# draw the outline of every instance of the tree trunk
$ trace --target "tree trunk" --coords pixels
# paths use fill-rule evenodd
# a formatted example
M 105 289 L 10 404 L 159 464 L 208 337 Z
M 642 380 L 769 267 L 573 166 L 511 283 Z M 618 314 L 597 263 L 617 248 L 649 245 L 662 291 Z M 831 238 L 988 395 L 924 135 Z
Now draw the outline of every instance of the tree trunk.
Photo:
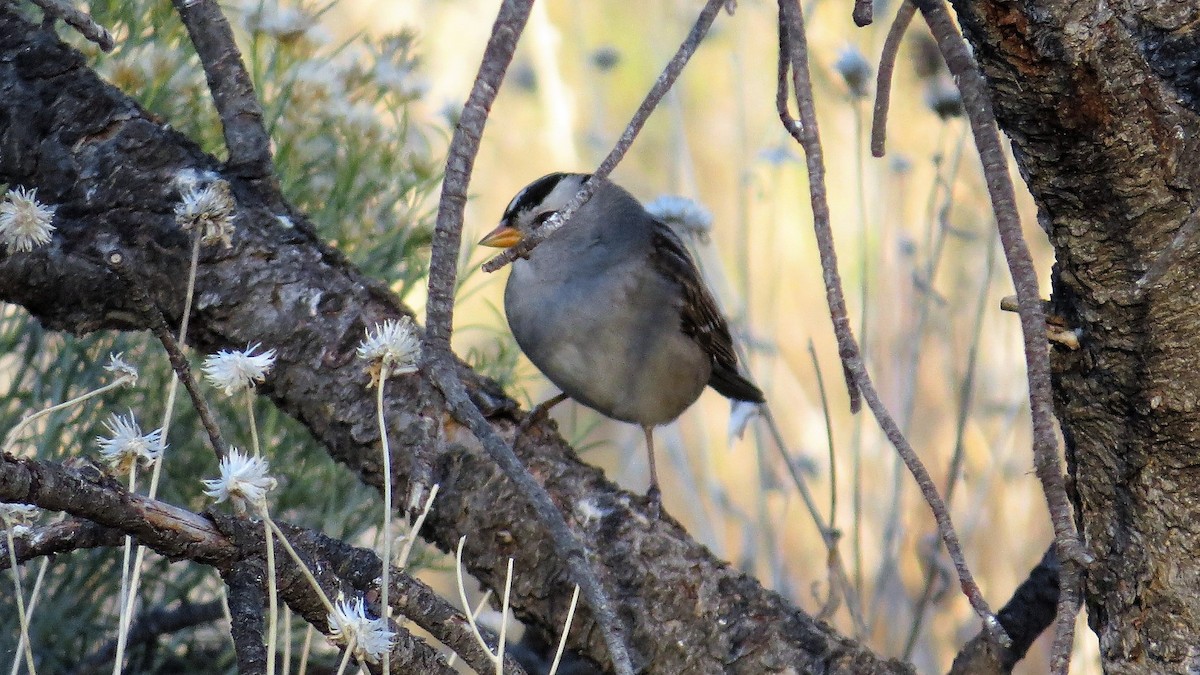
M 1011 139 L 1018 164 L 1039 209 L 1039 219 L 1056 251 L 1051 310 L 1079 333 L 1080 349 L 1053 348 L 1056 403 L 1065 438 L 1078 520 L 1094 562 L 1085 573 L 1085 595 L 1091 626 L 1098 633 L 1105 670 L 1114 673 L 1194 672 L 1200 665 L 1200 519 L 1200 328 L 1196 220 L 1188 221 L 1200 200 L 1200 120 L 1196 119 L 1200 100 L 1200 5 L 1194 2 L 954 2 L 957 12 L 990 86 L 999 124 Z

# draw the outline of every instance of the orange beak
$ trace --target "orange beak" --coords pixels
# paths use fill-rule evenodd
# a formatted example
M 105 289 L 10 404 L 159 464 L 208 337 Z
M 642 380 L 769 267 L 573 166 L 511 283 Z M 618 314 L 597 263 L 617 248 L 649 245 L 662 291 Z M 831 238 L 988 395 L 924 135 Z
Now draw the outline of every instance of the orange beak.
M 517 244 L 523 239 L 523 235 L 515 228 L 502 223 L 479 241 L 480 245 L 497 248 L 508 248 Z

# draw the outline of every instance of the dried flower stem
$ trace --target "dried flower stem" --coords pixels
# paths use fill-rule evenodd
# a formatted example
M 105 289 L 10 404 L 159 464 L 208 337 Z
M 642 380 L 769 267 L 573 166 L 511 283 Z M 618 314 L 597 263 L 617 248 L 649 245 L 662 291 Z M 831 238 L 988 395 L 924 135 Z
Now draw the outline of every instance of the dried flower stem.
M 335 675 L 344 675 L 349 661 L 354 651 L 356 644 L 355 638 L 351 637 L 346 646 L 343 655 Z
M 565 647 L 572 622 L 580 590 L 578 586 L 575 586 L 556 652 L 555 656 L 547 675 L 556 675 Z
M 495 663 L 496 675 L 503 675 L 503 671 L 505 650 L 511 589 L 514 567 L 514 558 L 508 558 L 504 592 L 502 600 L 502 610 Z M 468 608 L 464 605 L 464 610 Z
M 459 597 L 473 634 L 480 646 L 487 655 L 489 659 L 494 661 L 494 656 L 490 647 L 484 639 L 478 627 L 475 617 L 467 600 L 463 579 L 462 564 L 462 554 L 466 539 L 465 534 L 460 538 L 456 551 L 456 581 Z
M 261 449 L 254 408 L 254 404 L 255 396 L 253 391 L 247 391 L 244 397 L 246 404 L 247 413 L 251 438 L 252 455 L 256 457 L 261 456 Z
M 130 628 L 132 622 L 131 618 L 136 592 L 133 588 L 133 579 L 137 576 L 131 566 L 131 557 L 133 564 L 138 564 L 141 560 L 134 555 L 132 537 L 126 535 L 123 539 L 119 602 L 117 647 L 115 656 L 113 669 L 114 675 L 118 675 L 121 671 Z M 137 459 L 130 463 L 129 486 L 128 491 L 134 494 L 136 486 L 136 475 Z M 140 545 L 137 552 L 141 552 Z
M 30 675 L 36 675 L 36 671 L 29 634 L 29 627 L 20 576 L 20 567 L 16 554 L 12 523 L 8 518 L 0 516 L 0 520 L 3 520 L 7 541 L 10 569 L 14 585 L 21 635 L 24 645 L 24 654 L 28 670 Z
M 507 564 L 504 593 L 502 599 L 502 610 L 495 653 L 488 645 L 477 622 L 476 618 L 486 599 L 486 594 L 478 609 L 473 612 L 467 600 L 463 578 L 462 555 L 466 539 L 465 534 L 459 541 L 456 551 L 456 563 L 455 576 L 459 598 L 473 635 L 488 659 L 494 667 L 496 675 L 503 675 L 509 606 L 514 565 L 514 560 L 510 557 Z M 575 592 L 578 593 L 578 585 Z
M 313 575 L 311 571 L 270 516 L 265 508 L 260 512 L 263 519 L 296 564 L 303 575 L 308 581 L 321 601 L 327 613 L 332 614 L 336 611 L 333 604 Z
M 417 539 L 420 531 L 431 509 L 432 504 L 438 493 L 440 486 L 439 484 L 434 484 L 427 498 L 422 510 L 415 520 L 405 541 L 405 543 L 397 559 L 396 565 L 398 569 L 403 570 L 406 566 L 412 550 Z
M 390 574 L 392 563 L 392 474 L 390 450 L 384 411 L 384 389 L 389 376 L 390 362 L 385 358 L 380 365 L 380 374 L 376 389 L 376 410 L 381 446 L 384 490 L 383 501 L 384 510 L 383 517 L 383 526 L 381 590 L 381 617 L 386 621 L 390 608 L 389 602 Z M 384 673 L 390 673 L 390 650 L 384 652 L 382 667 Z
M 39 598 L 50 559 L 49 555 L 42 558 L 26 612 L 27 619 L 31 619 Z M 17 655 L 14 660 L 10 675 L 18 675 L 22 660 L 20 655 L 24 653 L 29 642 L 28 637 L 23 630 L 15 652 Z M 13 548 L 10 542 L 9 549 Z M 10 567 L 15 567 L 10 563 Z
M 268 610 L 268 621 L 266 650 L 267 654 L 267 675 L 275 675 L 275 660 L 278 626 L 278 598 L 274 543 L 269 523 L 264 519 L 263 528 L 266 547 Z
M 470 613 L 470 618 L 468 622 L 476 621 L 490 599 L 492 593 L 491 589 L 486 589 L 477 603 L 475 607 Z M 457 651 L 453 651 L 447 660 L 447 666 L 453 666 L 459 655 Z
M 122 375 L 112 382 L 74 398 L 38 411 L 25 417 L 12 428 L 6 436 L 4 443 L 0 450 L 0 456 L 10 453 L 23 430 L 34 422 L 49 415 L 86 401 L 109 391 L 125 385 L 136 379 L 135 377 Z

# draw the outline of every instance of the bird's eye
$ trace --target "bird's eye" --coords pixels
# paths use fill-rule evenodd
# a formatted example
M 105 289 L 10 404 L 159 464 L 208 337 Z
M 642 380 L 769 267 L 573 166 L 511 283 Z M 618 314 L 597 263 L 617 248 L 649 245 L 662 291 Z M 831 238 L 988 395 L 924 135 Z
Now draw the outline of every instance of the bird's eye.
M 547 211 L 537 215 L 535 218 L 535 224 L 539 226 L 543 225 L 547 221 L 557 212 L 554 211 Z

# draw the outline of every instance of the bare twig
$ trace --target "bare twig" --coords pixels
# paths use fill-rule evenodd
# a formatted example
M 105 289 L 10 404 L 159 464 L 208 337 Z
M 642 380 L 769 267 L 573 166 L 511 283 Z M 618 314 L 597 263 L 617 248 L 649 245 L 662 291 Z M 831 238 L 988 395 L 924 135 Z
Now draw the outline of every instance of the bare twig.
M 270 138 L 263 123 L 263 111 L 233 36 L 232 30 L 218 3 L 209 1 L 173 0 L 174 5 L 182 20 L 203 66 L 210 91 L 222 125 L 228 157 L 227 165 L 235 175 L 254 180 L 273 180 L 274 172 L 270 150 Z
M 986 254 L 986 268 L 977 298 L 973 324 L 974 329 L 966 360 L 966 369 L 960 384 L 956 416 L 954 449 L 948 470 L 944 493 L 946 504 L 951 503 L 960 476 L 965 453 L 965 433 L 972 406 L 976 373 L 984 319 L 994 269 L 996 237 L 992 236 Z M 939 567 L 935 565 L 937 554 L 936 550 L 926 570 L 923 589 L 913 611 L 913 617 L 902 658 L 910 660 L 920 634 L 927 606 L 934 597 L 934 583 Z M 1002 617 L 998 614 L 1003 626 Z
M 585 550 L 571 532 L 564 519 L 543 488 L 521 463 L 510 447 L 496 432 L 469 398 L 465 388 L 450 364 L 440 362 L 430 365 L 435 384 L 443 391 L 450 413 L 474 433 L 491 457 L 528 498 L 541 523 L 545 525 L 557 551 L 572 575 L 571 581 L 579 585 L 591 611 L 593 619 L 603 633 L 616 671 L 623 674 L 634 673 L 632 660 L 626 647 L 625 632 L 617 617 L 597 576 L 588 563 Z
M 777 104 L 781 121 L 805 151 L 814 224 L 830 310 L 844 368 L 852 386 L 859 391 L 889 440 L 903 459 L 935 516 L 939 531 L 957 571 L 962 590 L 987 627 L 1004 643 L 1003 631 L 970 573 L 947 509 L 925 467 L 880 399 L 866 370 L 846 312 L 837 261 L 824 182 L 824 165 L 815 109 L 812 103 L 803 19 L 798 3 L 793 0 L 779 0 L 780 59 Z M 800 121 L 792 118 L 787 106 L 787 74 L 790 69 Z
M 505 251 L 484 263 L 482 269 L 487 272 L 497 271 L 518 258 L 526 255 L 544 239 L 568 222 L 572 215 L 589 200 L 602 179 L 608 176 L 625 155 L 650 115 L 672 86 L 706 35 L 720 10 L 727 5 L 727 0 L 708 0 L 691 31 L 660 75 L 630 121 L 616 144 L 580 190 L 565 207 L 517 245 Z
M 581 587 L 607 645 L 615 669 L 621 673 L 633 673 L 633 668 L 622 630 L 598 577 L 588 564 L 583 550 L 543 487 L 537 482 L 470 400 L 455 368 L 450 343 L 459 252 L 467 191 L 473 166 L 487 118 L 530 13 L 533 0 L 506 0 L 501 6 L 485 49 L 480 67 L 450 145 L 431 252 L 423 372 L 445 398 L 446 406 L 455 418 L 472 430 L 492 458 L 529 499 L 539 519 L 547 528 L 558 552 L 571 571 L 574 581 Z
M 124 254 L 114 249 L 105 253 L 105 261 L 108 267 L 126 286 L 130 293 L 130 299 L 149 324 L 152 331 L 162 344 L 176 375 L 184 385 L 210 440 L 218 461 L 228 456 L 229 448 L 222 436 L 214 415 L 200 391 L 189 364 L 176 339 L 167 325 L 161 311 L 154 306 L 142 282 L 126 268 Z
M 871 152 L 874 157 L 883 157 L 885 153 L 886 131 L 892 81 L 897 56 L 902 39 L 916 11 L 915 6 L 908 0 L 903 0 L 900 5 L 885 39 L 877 71 L 876 98 L 874 103 L 871 136 Z
M 87 13 L 77 8 L 67 0 L 32 0 L 49 16 L 53 16 L 61 19 L 77 31 L 86 39 L 98 45 L 103 52 L 110 52 L 114 46 L 114 40 L 110 32 L 98 23 Z
M 432 245 L 428 286 L 426 338 L 426 356 L 449 353 L 457 272 L 467 192 L 474 164 L 490 109 L 499 90 L 532 7 L 532 0 L 505 0 L 502 4 L 492 29 L 476 78 L 463 109 L 449 148 Z
M 1019 304 L 1032 418 L 1034 466 L 1045 494 L 1054 530 L 1057 553 L 1062 565 L 1056 636 L 1051 657 L 1051 672 L 1067 673 L 1074 628 L 1074 617 L 1078 610 L 1078 566 L 1091 560 L 1077 536 L 1059 455 L 1053 411 L 1048 347 L 1045 335 L 1046 319 L 1039 292 L 1037 274 L 1023 236 L 1015 202 L 1015 195 L 983 78 L 941 0 L 912 0 L 924 17 L 959 88 L 979 153 L 1003 248 Z

